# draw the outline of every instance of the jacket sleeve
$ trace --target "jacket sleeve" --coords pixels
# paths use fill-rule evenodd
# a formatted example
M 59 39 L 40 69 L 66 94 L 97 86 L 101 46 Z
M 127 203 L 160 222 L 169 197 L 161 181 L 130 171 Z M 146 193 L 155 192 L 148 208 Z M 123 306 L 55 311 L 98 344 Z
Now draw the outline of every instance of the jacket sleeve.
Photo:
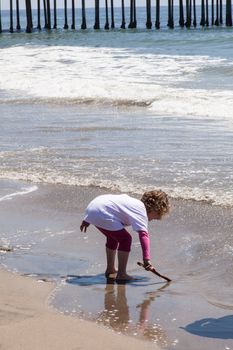
M 148 232 L 144 231 L 138 231 L 140 243 L 142 248 L 143 259 L 146 260 L 150 260 L 150 240 Z

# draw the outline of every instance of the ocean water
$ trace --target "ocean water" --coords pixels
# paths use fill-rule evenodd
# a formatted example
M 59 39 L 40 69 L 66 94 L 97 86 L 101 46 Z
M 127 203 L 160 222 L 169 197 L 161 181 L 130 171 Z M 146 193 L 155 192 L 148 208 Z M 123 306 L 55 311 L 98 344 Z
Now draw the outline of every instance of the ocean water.
M 233 63 L 232 58 L 232 30 L 228 28 L 216 28 L 184 30 L 177 28 L 170 30 L 165 27 L 159 31 L 143 29 L 145 15 L 142 10 L 138 30 L 95 31 L 91 29 L 84 31 L 37 32 L 30 35 L 23 33 L 1 33 L 0 83 L 1 125 L 1 158 L 0 177 L 62 184 L 101 186 L 122 191 L 141 193 L 145 188 L 162 187 L 169 192 L 172 197 L 199 200 L 206 200 L 216 204 L 233 206 L 232 146 L 233 141 L 232 88 Z M 166 12 L 164 8 L 164 22 L 166 21 Z
M 163 7 L 160 30 L 145 30 L 145 9 L 138 10 L 138 30 L 118 30 L 121 21 L 120 11 L 116 11 L 116 29 L 108 31 L 93 31 L 93 11 L 89 10 L 88 30 L 64 30 L 9 34 L 6 30 L 0 34 L 0 204 L 1 229 L 0 246 L 13 247 L 13 252 L 1 252 L 1 263 L 12 270 L 56 280 L 58 284 L 52 302 L 60 311 L 99 322 L 115 330 L 155 342 L 164 348 L 191 349 L 214 349 L 232 349 L 232 271 L 233 243 L 232 239 L 233 181 L 233 35 L 232 28 L 217 27 L 168 30 L 166 25 L 167 9 Z M 90 199 L 102 192 L 126 192 L 139 197 L 146 189 L 162 188 L 171 196 L 174 209 L 166 221 L 152 224 L 152 252 L 160 270 L 176 281 L 170 286 L 164 286 L 136 267 L 135 260 L 140 258 L 138 241 L 133 242 L 132 260 L 129 265 L 130 273 L 139 275 L 141 282 L 126 286 L 106 285 L 103 275 L 105 260 L 103 252 L 104 243 L 93 229 L 85 237 L 77 234 L 83 210 Z M 9 19 L 4 11 L 2 21 L 6 29 Z M 63 24 L 63 13 L 59 12 L 60 29 Z M 202 336 L 203 325 L 209 325 Z

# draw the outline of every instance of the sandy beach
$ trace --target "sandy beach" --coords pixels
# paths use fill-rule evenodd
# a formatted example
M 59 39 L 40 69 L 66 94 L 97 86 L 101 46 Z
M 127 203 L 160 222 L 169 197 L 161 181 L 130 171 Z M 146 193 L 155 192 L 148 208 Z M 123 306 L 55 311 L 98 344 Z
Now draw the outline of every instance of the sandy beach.
M 105 266 L 104 238 L 91 226 L 86 235 L 80 233 L 79 226 L 86 203 L 104 190 L 56 185 L 45 185 L 37 184 L 37 190 L 27 194 L 14 196 L 12 200 L 1 201 L 0 219 L 2 228 L 0 245 L 10 249 L 0 254 L 1 271 L 0 302 L 1 317 L 0 322 L 0 340 L 1 349 L 100 349 L 124 349 L 128 347 L 136 349 L 158 348 L 184 350 L 188 348 L 192 350 L 210 348 L 215 350 L 232 349 L 233 343 L 231 288 L 229 277 L 232 273 L 229 263 L 230 259 L 226 242 L 231 242 L 232 223 L 231 208 L 225 210 L 202 203 L 173 201 L 173 208 L 169 217 L 164 221 L 151 224 L 152 255 L 157 267 L 160 272 L 172 278 L 172 283 L 168 284 L 141 269 L 136 264 L 141 255 L 137 235 L 132 233 L 133 239 L 132 251 L 129 263 L 129 272 L 139 279 L 127 285 L 107 284 L 103 274 Z M 222 243 L 222 231 L 225 235 L 226 241 Z M 19 182 L 13 186 L 28 186 Z
M 45 282 L 39 282 L 30 278 L 13 274 L 1 269 L 0 274 L 1 283 L 0 286 L 0 348 L 3 350 L 17 350 L 21 349 L 26 350 L 37 349 L 50 350 L 52 349 L 57 350 L 64 349 L 69 350 L 88 349 L 109 349 L 116 350 L 129 348 L 140 349 L 158 349 L 155 345 L 147 343 L 114 333 L 90 322 L 80 320 L 71 316 L 65 316 L 60 314 L 47 305 L 47 300 L 54 287 L 53 283 Z

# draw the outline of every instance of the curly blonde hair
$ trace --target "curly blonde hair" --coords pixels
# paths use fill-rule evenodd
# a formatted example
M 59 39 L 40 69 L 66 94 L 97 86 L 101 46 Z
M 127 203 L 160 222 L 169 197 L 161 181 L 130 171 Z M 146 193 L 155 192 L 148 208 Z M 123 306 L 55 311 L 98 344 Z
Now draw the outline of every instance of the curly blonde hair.
M 144 204 L 146 208 L 147 212 L 151 212 L 153 210 L 157 211 L 160 215 L 163 215 L 169 212 L 170 206 L 168 196 L 166 193 L 161 190 L 157 190 L 153 191 L 149 191 L 144 193 L 141 199 L 141 200 Z

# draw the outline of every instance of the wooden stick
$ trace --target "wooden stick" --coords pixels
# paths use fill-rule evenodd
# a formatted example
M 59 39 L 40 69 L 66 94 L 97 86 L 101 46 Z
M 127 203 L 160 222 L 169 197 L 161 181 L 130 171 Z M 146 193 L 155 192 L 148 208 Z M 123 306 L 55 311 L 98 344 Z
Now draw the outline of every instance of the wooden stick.
M 165 279 L 166 281 L 171 282 L 171 281 L 172 280 L 167 277 L 163 275 L 162 275 L 155 270 L 155 268 L 150 268 L 152 269 L 148 270 L 155 274 L 161 278 Z M 143 263 L 139 262 L 137 262 L 138 265 L 144 268 L 145 268 Z

